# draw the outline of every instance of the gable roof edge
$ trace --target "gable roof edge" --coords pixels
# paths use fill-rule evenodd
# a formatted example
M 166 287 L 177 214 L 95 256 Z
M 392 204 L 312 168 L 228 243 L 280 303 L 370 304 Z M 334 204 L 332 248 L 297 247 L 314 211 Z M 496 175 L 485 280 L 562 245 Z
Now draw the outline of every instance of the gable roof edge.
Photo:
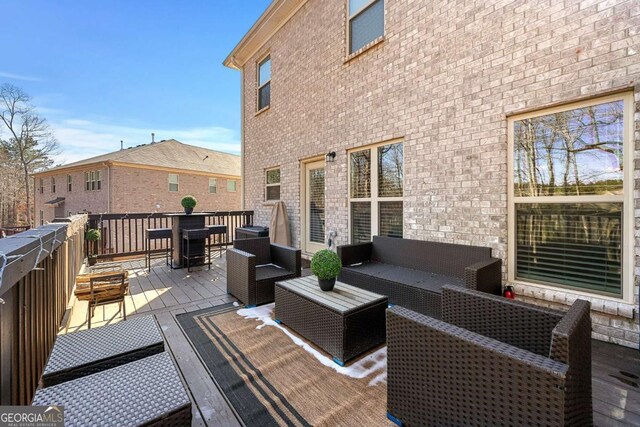
M 308 0 L 273 0 L 269 6 L 253 25 L 223 62 L 225 66 L 233 69 L 240 70 L 253 55 L 283 26 L 288 22 Z

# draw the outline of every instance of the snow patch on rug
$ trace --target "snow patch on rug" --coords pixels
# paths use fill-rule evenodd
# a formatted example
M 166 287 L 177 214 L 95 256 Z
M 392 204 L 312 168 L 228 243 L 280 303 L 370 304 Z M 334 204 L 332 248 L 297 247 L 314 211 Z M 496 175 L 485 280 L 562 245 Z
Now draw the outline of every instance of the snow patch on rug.
M 261 329 L 267 326 L 275 327 L 283 331 L 293 342 L 315 358 L 324 365 L 334 370 L 340 374 L 356 379 L 360 379 L 368 377 L 377 373 L 373 379 L 369 382 L 369 386 L 373 386 L 381 383 L 386 383 L 387 350 L 386 346 L 366 356 L 347 366 L 342 367 L 337 364 L 329 357 L 314 348 L 301 338 L 283 326 L 275 322 L 272 315 L 274 308 L 274 303 L 252 308 L 244 308 L 237 311 L 237 314 L 247 319 L 255 319 L 259 324 L 255 329 Z

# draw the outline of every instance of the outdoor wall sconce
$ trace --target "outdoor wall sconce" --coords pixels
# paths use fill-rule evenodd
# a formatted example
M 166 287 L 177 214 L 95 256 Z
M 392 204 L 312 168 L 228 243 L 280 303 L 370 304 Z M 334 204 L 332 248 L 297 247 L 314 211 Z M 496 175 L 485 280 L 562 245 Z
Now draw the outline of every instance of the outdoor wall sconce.
M 334 162 L 336 156 L 336 152 L 334 151 L 330 151 L 330 152 L 326 154 L 325 158 L 327 163 L 331 163 Z

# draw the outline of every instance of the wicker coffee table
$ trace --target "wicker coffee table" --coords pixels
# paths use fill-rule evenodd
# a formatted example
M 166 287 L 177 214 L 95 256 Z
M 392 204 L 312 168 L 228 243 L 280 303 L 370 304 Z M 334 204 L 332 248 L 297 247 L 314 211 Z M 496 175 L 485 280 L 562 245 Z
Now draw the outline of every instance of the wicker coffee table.
M 388 302 L 387 297 L 342 283 L 337 281 L 333 290 L 328 292 L 320 291 L 316 276 L 308 276 L 275 283 L 275 321 L 283 324 L 332 355 L 334 361 L 342 366 L 348 361 L 384 342 L 386 337 L 386 323 L 385 312 Z

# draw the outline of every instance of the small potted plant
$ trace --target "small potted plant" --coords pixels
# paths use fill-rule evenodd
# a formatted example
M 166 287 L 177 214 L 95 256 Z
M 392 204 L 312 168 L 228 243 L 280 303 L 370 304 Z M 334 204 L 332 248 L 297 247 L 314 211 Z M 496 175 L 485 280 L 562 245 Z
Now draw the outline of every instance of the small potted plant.
M 182 197 L 181 204 L 185 210 L 185 214 L 189 215 L 193 213 L 193 210 L 197 204 L 197 200 L 193 196 L 189 195 Z
M 317 277 L 320 288 L 324 291 L 331 291 L 335 284 L 336 279 L 341 271 L 342 265 L 341 260 L 335 252 L 327 249 L 323 249 L 315 253 L 311 261 L 311 269 L 313 274 Z
M 88 229 L 85 235 L 86 242 L 94 242 L 88 245 L 89 250 L 88 259 L 88 264 L 91 266 L 95 265 L 97 261 L 96 246 L 95 242 L 99 241 L 101 238 L 101 234 L 100 230 L 96 229 Z

